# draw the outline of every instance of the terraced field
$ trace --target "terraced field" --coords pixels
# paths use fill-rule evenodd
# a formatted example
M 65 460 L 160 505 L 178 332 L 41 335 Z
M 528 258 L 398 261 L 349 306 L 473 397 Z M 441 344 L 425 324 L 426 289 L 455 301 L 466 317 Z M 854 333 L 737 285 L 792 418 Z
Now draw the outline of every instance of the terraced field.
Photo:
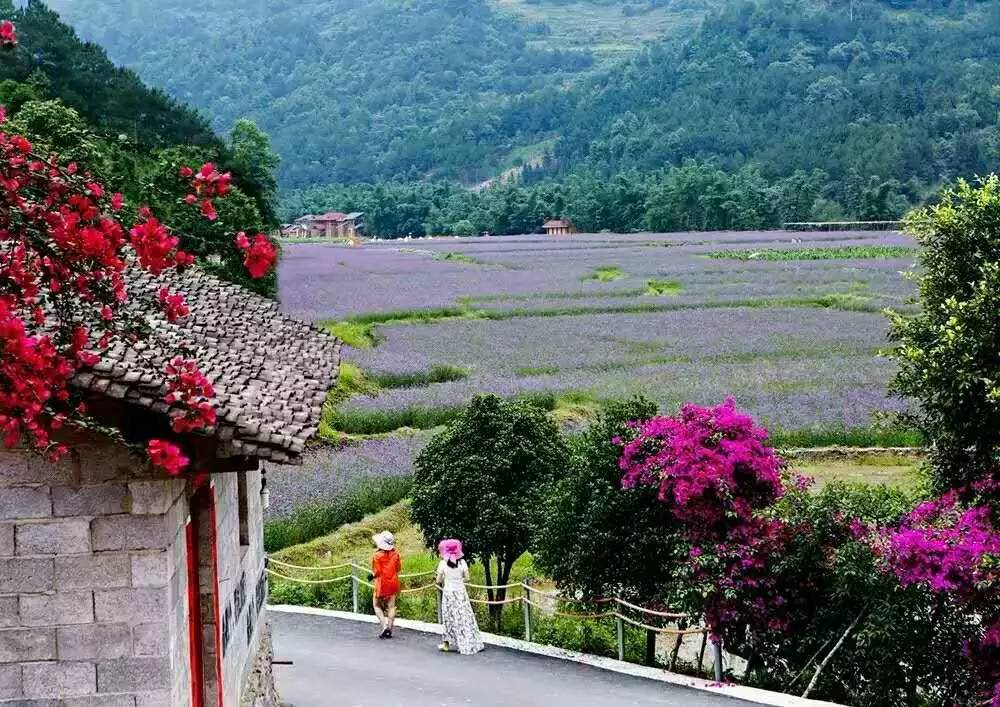
M 709 405 L 729 395 L 775 430 L 781 443 L 796 447 L 838 442 L 906 444 L 906 435 L 871 432 L 877 413 L 900 407 L 885 391 L 893 365 L 878 353 L 887 343 L 884 307 L 908 310 L 912 285 L 902 274 L 913 266 L 913 241 L 899 234 L 762 232 L 756 233 L 582 235 L 561 239 L 535 236 L 373 242 L 356 249 L 328 244 L 287 245 L 280 271 L 280 297 L 285 311 L 331 327 L 350 344 L 345 350 L 349 369 L 326 420 L 325 434 L 379 439 L 345 451 L 347 467 L 379 468 L 378 448 L 387 449 L 385 465 L 397 470 L 420 445 L 424 435 L 397 440 L 399 428 L 430 428 L 444 421 L 476 392 L 531 396 L 568 425 L 583 423 L 602 401 L 642 393 L 668 410 L 687 400 Z

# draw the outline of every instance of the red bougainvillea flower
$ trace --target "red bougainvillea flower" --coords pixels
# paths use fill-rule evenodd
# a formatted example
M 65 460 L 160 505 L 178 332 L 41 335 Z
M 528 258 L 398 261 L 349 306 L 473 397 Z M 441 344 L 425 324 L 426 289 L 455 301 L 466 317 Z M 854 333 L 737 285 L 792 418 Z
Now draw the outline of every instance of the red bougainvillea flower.
M 123 208 L 124 202 L 124 196 L 120 193 L 117 192 L 112 195 L 111 200 L 111 208 L 115 211 L 119 211 Z
M 264 277 L 272 270 L 277 259 L 277 250 L 274 245 L 264 234 L 257 234 L 250 242 L 245 233 L 241 232 L 236 236 L 235 243 L 244 253 L 244 266 L 253 279 L 258 279 Z
M 186 304 L 184 297 L 180 294 L 170 293 L 168 289 L 164 287 L 159 290 L 158 297 L 161 309 L 169 322 L 175 322 L 189 315 L 190 311 Z
M 171 423 L 175 432 L 184 433 L 211 428 L 216 423 L 216 414 L 212 401 L 216 393 L 211 384 L 199 369 L 195 361 L 178 356 L 172 359 L 165 368 L 168 392 L 164 399 L 168 404 L 177 405 L 181 408 L 171 413 Z
M 0 46 L 7 47 L 11 47 L 16 45 L 18 41 L 14 24 L 8 20 L 0 21 Z
M 190 460 L 186 457 L 176 445 L 165 440 L 153 439 L 148 442 L 147 453 L 151 463 L 156 467 L 173 476 L 179 475 L 188 465 Z
M 131 229 L 131 243 L 139 258 L 140 265 L 154 274 L 158 274 L 164 270 L 176 266 L 191 262 L 187 255 L 178 250 L 179 238 L 170 234 L 166 227 L 154 217 L 148 215 L 148 218 Z
M 201 210 L 202 216 L 211 221 L 215 221 L 218 217 L 218 215 L 213 202 L 211 199 L 204 199 L 201 203 Z

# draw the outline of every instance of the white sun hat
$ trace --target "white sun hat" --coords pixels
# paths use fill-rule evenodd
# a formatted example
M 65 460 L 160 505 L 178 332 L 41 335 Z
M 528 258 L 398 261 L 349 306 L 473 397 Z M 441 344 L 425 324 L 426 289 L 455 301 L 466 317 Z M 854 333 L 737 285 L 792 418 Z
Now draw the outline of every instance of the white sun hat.
M 394 550 L 395 546 L 395 539 L 393 534 L 389 531 L 384 531 L 373 536 L 372 539 L 377 548 L 384 551 Z

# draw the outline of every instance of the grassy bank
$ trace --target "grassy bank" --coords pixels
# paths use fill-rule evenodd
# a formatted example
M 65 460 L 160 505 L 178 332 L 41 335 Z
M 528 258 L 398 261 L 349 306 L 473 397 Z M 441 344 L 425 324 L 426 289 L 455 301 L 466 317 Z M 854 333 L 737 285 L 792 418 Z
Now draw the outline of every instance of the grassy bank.
M 265 551 L 271 553 L 321 537 L 346 524 L 356 522 L 366 516 L 399 502 L 409 494 L 412 487 L 412 478 L 407 476 L 362 479 L 338 498 L 300 507 L 288 518 L 265 521 L 264 534 Z

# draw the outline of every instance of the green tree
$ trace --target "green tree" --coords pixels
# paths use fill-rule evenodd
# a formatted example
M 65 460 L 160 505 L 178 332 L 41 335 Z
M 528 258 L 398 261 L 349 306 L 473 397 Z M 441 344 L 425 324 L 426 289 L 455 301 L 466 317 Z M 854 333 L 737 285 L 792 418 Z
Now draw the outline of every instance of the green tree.
M 243 185 L 243 189 L 255 197 L 266 221 L 277 222 L 274 214 L 277 204 L 277 172 L 281 161 L 279 155 L 272 149 L 270 137 L 249 119 L 240 119 L 235 124 L 230 135 L 231 168 L 238 181 Z M 257 192 L 251 194 L 251 188 Z
M 646 603 L 665 600 L 678 553 L 688 549 L 678 543 L 677 527 L 667 506 L 657 500 L 657 489 L 643 486 L 623 491 L 618 463 L 621 449 L 615 438 L 626 440 L 632 435 L 629 421 L 644 421 L 656 415 L 656 404 L 641 398 L 609 405 L 588 429 L 571 441 L 571 461 L 569 474 L 557 482 L 548 501 L 540 530 L 533 545 L 536 564 L 568 594 L 591 598 L 613 594 L 629 600 Z
M 5 129 L 28 137 L 35 145 L 39 153 L 57 153 L 65 162 L 74 162 L 100 176 L 104 176 L 107 168 L 107 149 L 98 136 L 87 124 L 76 110 L 68 107 L 58 100 L 37 100 L 24 103 Z
M 550 484 L 564 473 L 568 465 L 568 451 L 560 430 L 541 409 L 526 401 L 503 399 L 495 395 L 479 395 L 474 398 L 457 418 L 422 450 L 415 462 L 412 515 L 432 548 L 443 538 L 456 537 L 462 540 L 469 558 L 483 562 L 487 584 L 507 584 L 514 563 L 528 548 L 544 511 L 544 502 Z M 501 601 L 506 597 L 506 590 L 489 591 L 489 599 Z M 497 605 L 492 614 L 498 623 L 502 614 Z
M 893 357 L 900 366 L 891 390 L 917 403 L 911 415 L 931 444 L 931 458 L 936 484 L 943 491 L 995 471 L 1000 463 L 1000 263 L 1000 178 L 993 174 L 975 186 L 962 180 L 944 192 L 938 205 L 917 211 L 906 218 L 906 229 L 920 241 L 919 314 L 913 317 L 892 314 Z
M 158 151 L 141 184 L 139 201 L 148 204 L 156 215 L 171 226 L 180 234 L 182 248 L 198 257 L 202 265 L 220 276 L 261 294 L 272 296 L 276 291 L 276 274 L 272 273 L 261 279 L 252 279 L 242 265 L 242 253 L 234 247 L 233 234 L 243 231 L 250 236 L 265 230 L 266 226 L 255 201 L 238 186 L 232 186 L 225 198 L 215 200 L 219 218 L 211 222 L 202 216 L 198 205 L 187 204 L 184 200 L 190 189 L 189 183 L 178 176 L 181 166 L 198 167 L 205 162 L 216 161 L 218 153 L 207 148 L 191 147 L 175 147 Z

